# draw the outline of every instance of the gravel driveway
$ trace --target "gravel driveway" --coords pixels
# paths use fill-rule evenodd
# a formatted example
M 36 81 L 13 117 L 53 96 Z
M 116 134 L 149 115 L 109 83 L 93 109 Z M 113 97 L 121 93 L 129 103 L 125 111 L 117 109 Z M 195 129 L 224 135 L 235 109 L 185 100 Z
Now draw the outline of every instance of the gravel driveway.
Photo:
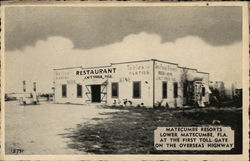
M 115 109 L 105 109 L 97 105 L 80 105 L 62 104 L 42 103 L 39 105 L 33 105 L 23 106 L 19 105 L 15 100 L 10 102 L 6 102 L 5 111 L 5 146 L 6 154 L 78 154 L 83 153 L 67 147 L 67 144 L 70 140 L 61 136 L 60 134 L 67 133 L 69 129 L 75 128 L 78 124 L 87 123 L 93 118 L 100 118 L 105 116 L 99 113 L 106 112 L 115 112 Z

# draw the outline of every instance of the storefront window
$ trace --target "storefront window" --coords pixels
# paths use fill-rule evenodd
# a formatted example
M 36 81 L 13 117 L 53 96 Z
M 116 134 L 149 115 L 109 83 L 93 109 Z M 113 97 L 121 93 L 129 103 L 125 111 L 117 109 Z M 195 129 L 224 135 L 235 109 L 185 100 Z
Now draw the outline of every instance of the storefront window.
M 82 97 L 82 85 L 78 84 L 77 85 L 77 97 Z
M 62 97 L 67 97 L 67 87 L 64 83 L 64 85 L 62 85 Z
M 162 85 L 162 92 L 163 98 L 167 98 L 167 82 L 163 82 Z
M 141 82 L 133 82 L 133 98 L 141 98 Z
M 174 88 L 174 98 L 177 98 L 178 96 L 178 83 L 176 82 L 173 84 Z
M 118 97 L 118 93 L 119 89 L 118 83 L 112 83 L 112 92 L 111 90 L 112 94 L 113 99 L 114 98 Z

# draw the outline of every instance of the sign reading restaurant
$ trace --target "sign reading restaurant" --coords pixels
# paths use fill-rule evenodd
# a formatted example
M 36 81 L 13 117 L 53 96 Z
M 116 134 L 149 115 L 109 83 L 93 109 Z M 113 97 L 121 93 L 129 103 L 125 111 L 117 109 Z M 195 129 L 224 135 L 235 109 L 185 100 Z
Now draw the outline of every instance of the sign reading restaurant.
M 87 75 L 102 74 L 115 73 L 116 69 L 117 68 L 102 68 L 98 69 L 93 69 L 79 70 L 76 71 L 76 75 Z
M 104 68 L 94 69 L 90 69 L 78 70 L 76 71 L 76 75 L 80 75 L 85 76 L 84 79 L 94 79 L 98 78 L 96 79 L 112 78 L 112 75 L 110 75 L 116 72 L 116 68 L 110 67 L 108 68 Z
M 104 74 L 115 73 L 116 69 L 117 68 L 101 68 L 99 69 L 93 69 L 79 70 L 76 71 L 76 75 L 91 75 L 100 74 Z

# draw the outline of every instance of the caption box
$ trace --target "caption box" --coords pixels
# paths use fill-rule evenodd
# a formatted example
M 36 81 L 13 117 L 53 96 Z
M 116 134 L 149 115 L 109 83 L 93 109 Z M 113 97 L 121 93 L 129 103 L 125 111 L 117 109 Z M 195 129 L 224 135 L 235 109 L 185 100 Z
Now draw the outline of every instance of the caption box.
M 202 126 L 200 127 L 158 127 L 154 132 L 154 147 L 158 150 L 230 150 L 235 147 L 234 146 L 234 131 L 230 128 L 232 127 L 214 126 Z

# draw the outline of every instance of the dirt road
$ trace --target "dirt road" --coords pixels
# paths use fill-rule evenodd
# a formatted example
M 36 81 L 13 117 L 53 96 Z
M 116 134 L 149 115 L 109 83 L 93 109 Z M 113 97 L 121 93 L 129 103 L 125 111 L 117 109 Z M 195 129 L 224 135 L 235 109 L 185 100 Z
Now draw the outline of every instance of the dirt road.
M 16 101 L 6 102 L 5 115 L 5 146 L 6 154 L 73 154 L 82 154 L 84 153 L 67 147 L 67 143 L 70 141 L 68 138 L 64 138 L 61 134 L 69 132 L 69 130 L 75 128 L 78 124 L 90 122 L 93 118 L 98 117 L 96 118 L 108 117 L 105 115 L 100 115 L 100 113 L 105 112 L 113 112 L 117 110 L 113 109 L 105 109 L 97 105 L 75 105 L 63 104 L 41 103 L 41 105 L 37 105 L 21 106 Z

